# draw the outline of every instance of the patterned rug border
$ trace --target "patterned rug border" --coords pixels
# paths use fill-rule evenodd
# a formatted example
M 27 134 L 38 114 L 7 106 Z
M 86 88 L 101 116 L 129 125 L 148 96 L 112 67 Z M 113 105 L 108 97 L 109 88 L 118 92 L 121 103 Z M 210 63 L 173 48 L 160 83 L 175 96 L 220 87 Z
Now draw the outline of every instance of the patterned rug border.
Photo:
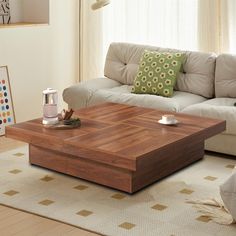
M 108 236 L 103 234 L 102 234 L 98 232 L 94 231 L 84 228 L 80 227 L 76 225 L 64 222 L 60 220 L 55 219 L 50 217 L 45 216 L 41 214 L 36 213 L 29 211 L 25 210 L 15 207 L 11 206 L 6 204 L 0 203 L 0 206 L 6 207 L 16 210 L 26 213 L 40 217 L 50 220 L 60 223 L 74 227 L 88 232 L 97 234 L 101 236 Z

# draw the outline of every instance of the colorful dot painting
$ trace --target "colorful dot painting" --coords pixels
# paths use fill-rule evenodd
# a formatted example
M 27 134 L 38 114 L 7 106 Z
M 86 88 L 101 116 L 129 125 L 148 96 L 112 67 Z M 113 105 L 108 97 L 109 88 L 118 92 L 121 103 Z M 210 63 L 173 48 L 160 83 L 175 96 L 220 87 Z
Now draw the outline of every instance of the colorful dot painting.
M 15 123 L 14 114 L 11 96 L 9 80 L 8 76 L 7 67 L 0 67 L 0 136 L 5 134 L 5 127 L 8 125 L 14 124 Z

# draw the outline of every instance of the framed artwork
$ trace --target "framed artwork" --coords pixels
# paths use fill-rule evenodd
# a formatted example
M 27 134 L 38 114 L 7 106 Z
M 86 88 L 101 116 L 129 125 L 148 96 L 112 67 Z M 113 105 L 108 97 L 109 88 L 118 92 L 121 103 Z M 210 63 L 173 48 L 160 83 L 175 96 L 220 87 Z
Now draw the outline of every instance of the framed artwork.
M 0 23 L 3 24 L 9 24 L 11 19 L 10 12 L 10 5 L 9 0 L 0 0 Z
M 9 79 L 9 75 L 7 66 L 0 66 L 0 136 L 3 136 L 5 133 L 5 127 L 8 125 L 14 124 L 15 122 L 15 116 L 13 107 L 13 103 L 12 99 L 10 83 Z

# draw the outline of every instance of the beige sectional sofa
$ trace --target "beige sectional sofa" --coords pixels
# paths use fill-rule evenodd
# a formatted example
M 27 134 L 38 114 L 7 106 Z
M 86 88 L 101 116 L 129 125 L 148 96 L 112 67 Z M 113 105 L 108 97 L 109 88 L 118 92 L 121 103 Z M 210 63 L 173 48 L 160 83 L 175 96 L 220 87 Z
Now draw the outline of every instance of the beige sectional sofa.
M 70 108 L 77 109 L 105 102 L 115 102 L 170 111 L 180 112 L 209 117 L 224 119 L 227 121 L 227 130 L 222 134 L 210 139 L 206 142 L 206 149 L 227 154 L 236 155 L 236 145 L 234 145 L 236 138 L 236 107 L 233 106 L 236 101 L 236 58 L 232 55 L 217 55 L 213 53 L 208 53 L 185 51 L 181 51 L 186 53 L 186 60 L 183 66 L 183 71 L 179 74 L 173 97 L 169 98 L 152 95 L 141 95 L 131 93 L 131 88 L 137 72 L 141 55 L 145 49 L 163 52 L 180 52 L 179 50 L 123 43 L 112 43 L 108 51 L 105 66 L 105 78 L 92 79 L 70 87 L 64 90 L 63 96 L 64 100 Z

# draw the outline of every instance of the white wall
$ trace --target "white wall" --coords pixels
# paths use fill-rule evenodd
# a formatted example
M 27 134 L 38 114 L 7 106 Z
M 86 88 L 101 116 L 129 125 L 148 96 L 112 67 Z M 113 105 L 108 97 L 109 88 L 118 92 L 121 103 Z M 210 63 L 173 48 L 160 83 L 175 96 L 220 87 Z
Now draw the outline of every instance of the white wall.
M 17 123 L 18 122 L 42 116 L 42 90 L 48 87 L 52 87 L 59 90 L 59 97 L 60 109 L 64 106 L 61 95 L 64 88 L 72 84 L 74 84 L 78 73 L 77 68 L 77 31 L 78 25 L 77 8 L 78 0 L 50 0 L 50 25 L 33 27 L 0 29 L 0 65 L 7 65 L 9 70 L 14 105 Z

